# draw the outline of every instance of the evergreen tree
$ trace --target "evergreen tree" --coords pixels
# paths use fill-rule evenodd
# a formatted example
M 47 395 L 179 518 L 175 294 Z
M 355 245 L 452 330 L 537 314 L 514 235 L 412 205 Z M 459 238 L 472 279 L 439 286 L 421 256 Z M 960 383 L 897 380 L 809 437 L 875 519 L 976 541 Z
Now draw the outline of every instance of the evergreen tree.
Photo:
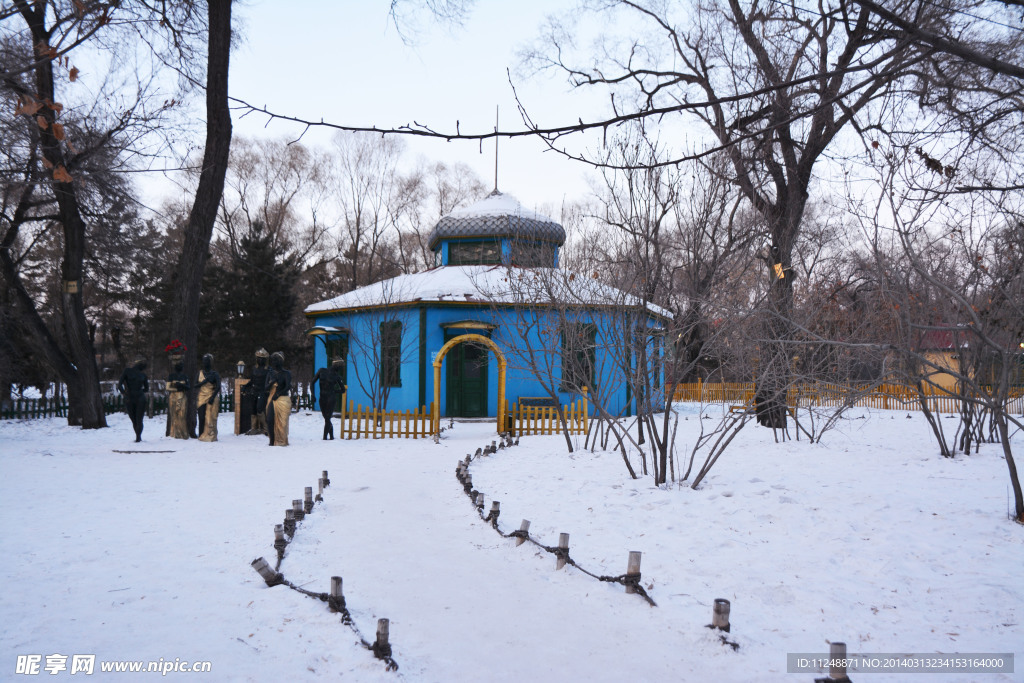
M 296 286 L 300 273 L 296 259 L 283 241 L 276 240 L 260 221 L 254 221 L 223 260 L 213 259 L 204 276 L 200 320 L 199 353 L 214 353 L 222 371 L 240 359 L 251 365 L 254 350 L 263 347 L 270 351 L 284 351 L 286 358 L 295 356 L 297 349 L 288 334 L 289 326 L 297 305 Z

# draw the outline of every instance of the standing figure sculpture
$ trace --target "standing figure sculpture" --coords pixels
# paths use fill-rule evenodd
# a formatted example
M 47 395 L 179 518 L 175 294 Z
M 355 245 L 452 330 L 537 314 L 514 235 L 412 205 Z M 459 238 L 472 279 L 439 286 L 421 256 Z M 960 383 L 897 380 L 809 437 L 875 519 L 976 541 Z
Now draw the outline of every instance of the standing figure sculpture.
M 198 392 L 197 400 L 199 440 L 206 442 L 217 441 L 217 422 L 219 411 L 219 401 L 221 389 L 221 382 L 220 375 L 212 368 L 213 358 L 212 354 L 205 354 L 202 358 L 202 368 L 199 373 L 197 386 Z
M 270 363 L 271 367 L 266 378 L 266 420 L 270 446 L 288 446 L 288 429 L 292 402 L 290 397 L 291 385 L 291 375 L 290 371 L 283 369 L 284 358 L 282 352 L 276 352 L 270 356 Z
M 332 419 L 338 393 L 345 394 L 346 388 L 339 373 L 344 366 L 344 361 L 336 358 L 331 365 L 319 369 L 313 379 L 314 382 L 319 381 L 319 405 L 324 421 L 323 440 L 334 439 Z
M 167 429 L 167 436 L 179 439 L 189 439 L 187 420 L 187 393 L 191 388 L 184 370 L 183 361 L 179 358 L 174 361 L 174 370 L 167 377 L 168 402 L 167 411 L 168 416 Z
M 251 435 L 260 434 L 267 434 L 267 425 L 265 416 L 266 410 L 266 379 L 268 372 L 267 366 L 269 354 L 263 347 L 256 352 L 257 365 L 252 369 L 250 382 L 246 386 L 248 400 L 251 401 L 251 425 L 247 434 Z
M 146 359 L 140 357 L 134 361 L 133 365 L 125 368 L 118 383 L 118 389 L 125 398 L 126 411 L 132 423 L 136 435 L 135 442 L 141 442 L 141 436 L 143 429 L 143 420 L 146 408 L 147 394 L 149 390 L 148 379 L 144 371 L 147 365 Z

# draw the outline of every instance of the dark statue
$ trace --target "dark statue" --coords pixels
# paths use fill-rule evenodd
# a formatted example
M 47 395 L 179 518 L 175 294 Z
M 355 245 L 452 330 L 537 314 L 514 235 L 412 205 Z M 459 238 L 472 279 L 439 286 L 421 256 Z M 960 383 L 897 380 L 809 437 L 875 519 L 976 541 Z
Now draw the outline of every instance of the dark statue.
M 312 381 L 319 381 L 319 405 L 324 421 L 323 440 L 334 439 L 332 419 L 338 393 L 343 394 L 347 391 L 338 372 L 344 366 L 344 361 L 339 359 L 334 361 L 329 367 L 319 368 Z
M 147 394 L 149 390 L 148 379 L 144 371 L 147 366 L 147 361 L 139 357 L 132 366 L 125 368 L 118 383 L 118 390 L 124 395 L 126 411 L 132 423 L 136 435 L 135 442 L 141 442 L 141 437 L 147 400 Z
M 168 403 L 168 418 L 166 435 L 173 438 L 188 439 L 189 437 L 186 415 L 187 393 L 191 388 L 188 378 L 184 371 L 184 366 L 182 360 L 176 360 L 174 366 L 174 370 L 167 377 Z
M 205 354 L 202 358 L 202 368 L 199 373 L 197 387 L 198 392 L 197 399 L 199 440 L 206 442 L 217 441 L 217 420 L 219 412 L 219 401 L 221 390 L 221 379 L 219 373 L 212 368 L 214 357 L 210 354 Z
M 267 429 L 271 446 L 288 446 L 288 431 L 291 408 L 291 375 L 290 371 L 283 369 L 284 355 L 280 352 L 276 352 L 270 356 L 270 369 L 267 374 L 265 383 L 267 396 L 266 407 L 266 415 Z
M 247 433 L 251 435 L 258 434 L 267 434 L 266 413 L 266 379 L 268 372 L 267 366 L 269 355 L 265 349 L 261 348 L 256 352 L 257 364 L 251 371 L 250 381 L 245 385 L 244 392 L 248 411 L 251 415 L 251 425 Z

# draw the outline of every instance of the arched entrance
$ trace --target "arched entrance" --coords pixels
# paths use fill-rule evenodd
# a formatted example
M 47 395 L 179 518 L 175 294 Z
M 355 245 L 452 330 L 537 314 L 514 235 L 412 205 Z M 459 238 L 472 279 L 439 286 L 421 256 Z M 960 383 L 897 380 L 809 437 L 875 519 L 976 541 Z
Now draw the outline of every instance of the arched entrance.
M 464 342 L 472 342 L 483 345 L 494 352 L 498 366 L 497 424 L 498 433 L 504 432 L 505 406 L 506 361 L 504 355 L 496 344 L 488 337 L 478 334 L 463 334 L 451 339 L 443 345 L 433 361 L 434 375 L 434 415 L 433 432 L 437 435 L 440 425 L 440 398 L 441 374 L 443 359 L 450 350 L 457 345 Z

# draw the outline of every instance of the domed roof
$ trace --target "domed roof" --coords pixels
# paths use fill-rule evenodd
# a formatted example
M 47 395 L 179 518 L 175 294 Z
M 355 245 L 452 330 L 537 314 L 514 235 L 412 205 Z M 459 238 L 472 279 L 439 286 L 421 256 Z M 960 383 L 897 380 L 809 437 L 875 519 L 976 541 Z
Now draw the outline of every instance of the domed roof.
M 494 190 L 489 196 L 473 205 L 459 209 L 440 219 L 429 234 L 428 247 L 433 250 L 441 240 L 454 238 L 499 237 L 523 238 L 551 242 L 561 246 L 565 241 L 565 230 L 560 224 L 545 216 L 527 209 L 513 196 Z

